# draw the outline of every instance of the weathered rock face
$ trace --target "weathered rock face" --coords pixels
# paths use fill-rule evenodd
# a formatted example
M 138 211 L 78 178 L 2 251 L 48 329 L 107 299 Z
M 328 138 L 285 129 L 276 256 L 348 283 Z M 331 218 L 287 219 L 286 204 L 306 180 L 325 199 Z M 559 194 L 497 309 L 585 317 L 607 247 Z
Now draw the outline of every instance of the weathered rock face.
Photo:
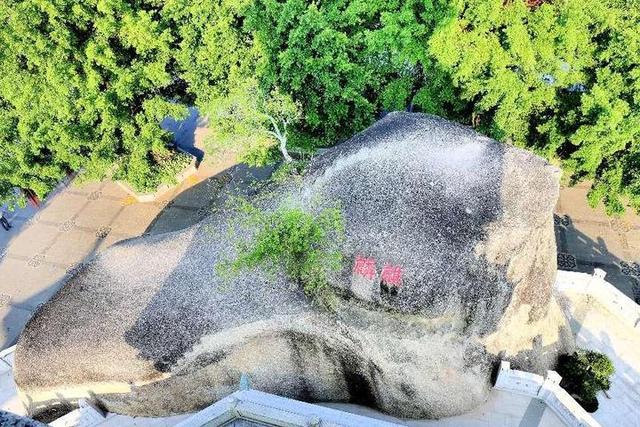
M 393 113 L 359 135 L 316 158 L 301 185 L 283 186 L 273 197 L 273 205 L 285 198 L 310 210 L 339 201 L 346 221 L 347 237 L 342 249 L 349 263 L 332 284 L 347 291 L 333 314 L 312 307 L 299 290 L 293 289 L 283 277 L 274 278 L 253 270 L 227 283 L 216 277 L 214 264 L 233 255 L 227 232 L 230 214 L 217 214 L 185 231 L 127 241 L 100 254 L 37 313 L 21 336 L 16 354 L 16 379 L 22 393 L 36 406 L 64 397 L 72 399 L 90 394 L 111 411 L 137 415 L 161 415 L 198 409 L 236 390 L 241 372 L 249 374 L 256 389 L 304 400 L 357 402 L 408 418 L 434 418 L 462 413 L 482 402 L 489 392 L 491 369 L 498 357 L 510 359 L 516 367 L 540 371 L 550 367 L 565 343 L 565 321 L 553 298 L 552 289 L 556 268 L 552 210 L 558 195 L 558 170 L 532 154 L 485 138 L 469 129 L 428 115 Z M 381 286 L 382 274 L 388 283 Z

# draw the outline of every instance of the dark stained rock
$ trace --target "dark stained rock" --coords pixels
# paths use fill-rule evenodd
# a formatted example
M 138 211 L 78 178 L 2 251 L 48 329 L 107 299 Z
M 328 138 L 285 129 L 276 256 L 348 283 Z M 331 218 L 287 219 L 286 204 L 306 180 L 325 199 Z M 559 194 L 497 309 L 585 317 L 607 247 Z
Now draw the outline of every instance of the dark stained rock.
M 571 345 L 567 326 L 552 294 L 556 265 L 552 210 L 558 195 L 559 171 L 537 156 L 483 137 L 469 128 L 423 114 L 393 113 L 357 136 L 315 158 L 301 183 L 283 185 L 267 197 L 266 210 L 285 202 L 312 210 L 339 202 L 346 221 L 347 237 L 341 249 L 348 263 L 332 280 L 332 285 L 344 291 L 335 313 L 319 310 L 281 276 L 275 277 L 254 270 L 225 283 L 215 274 L 215 264 L 234 255 L 227 231 L 233 213 L 221 212 L 184 231 L 126 241 L 100 254 L 33 317 L 20 339 L 16 353 L 16 380 L 23 394 L 35 404 L 93 395 L 110 411 L 138 415 L 162 415 L 198 409 L 236 390 L 241 373 L 248 373 L 258 390 L 310 401 L 340 401 L 360 403 L 406 418 L 433 418 L 463 413 L 487 399 L 492 368 L 499 357 L 509 359 L 518 368 L 542 371 L 553 366 L 558 351 Z M 400 281 L 400 287 L 382 283 L 383 270 L 388 282 Z
M 30 418 L 20 416 L 6 411 L 0 410 L 0 426 L 5 427 L 46 427 L 46 424 L 41 423 Z

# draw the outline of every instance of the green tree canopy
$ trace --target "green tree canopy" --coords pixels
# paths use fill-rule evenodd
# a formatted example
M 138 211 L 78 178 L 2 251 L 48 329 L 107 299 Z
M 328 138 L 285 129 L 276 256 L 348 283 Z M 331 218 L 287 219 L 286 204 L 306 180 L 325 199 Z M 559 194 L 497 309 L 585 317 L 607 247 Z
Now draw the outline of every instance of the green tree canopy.
M 592 205 L 603 201 L 609 213 L 622 213 L 626 202 L 640 210 L 640 108 L 640 71 L 640 9 L 636 1 L 608 0 L 562 0 L 546 2 L 487 0 L 441 1 L 324 1 L 320 2 L 255 0 L 245 11 L 247 18 L 245 28 L 262 51 L 259 73 L 262 85 L 280 87 L 302 105 L 304 116 L 298 129 L 304 136 L 333 143 L 369 125 L 381 110 L 401 110 L 409 106 L 469 124 L 497 139 L 531 149 L 560 164 L 571 181 L 587 179 L 594 182 L 589 198 Z
M 270 126 L 263 121 L 266 105 L 273 96 L 295 106 L 300 118 L 287 126 L 290 145 L 306 148 L 335 144 L 370 125 L 384 111 L 409 109 L 436 114 L 468 124 L 497 139 L 533 150 L 562 166 L 571 182 L 586 179 L 594 182 L 588 199 L 594 205 L 603 200 L 609 213 L 621 213 L 627 203 L 640 212 L 640 7 L 637 0 L 557 0 L 553 1 L 453 0 L 163 0 L 130 1 L 120 0 L 7 0 L 0 4 L 0 108 L 0 194 L 6 197 L 12 186 L 32 188 L 42 196 L 68 171 L 85 169 L 87 177 L 101 177 L 110 172 L 141 189 L 151 187 L 171 175 L 163 172 L 172 161 L 168 135 L 157 126 L 164 116 L 181 116 L 184 103 L 193 103 L 209 114 L 232 107 L 245 113 L 237 123 L 212 121 L 222 139 L 243 144 L 249 141 L 247 130 Z
M 256 76 L 255 68 L 260 56 L 260 47 L 255 45 L 252 34 L 246 30 L 244 22 L 247 11 L 253 5 L 253 0 L 201 0 L 195 2 L 191 0 L 167 0 L 161 12 L 174 30 L 177 38 L 173 55 L 180 69 L 180 77 L 186 84 L 186 88 L 191 100 L 204 110 L 208 110 L 213 99 L 219 99 L 233 90 L 246 78 Z
M 68 172 L 84 169 L 87 177 L 98 178 L 110 174 L 127 181 L 140 190 L 154 188 L 165 176 L 162 170 L 173 161 L 173 153 L 167 149 L 171 137 L 158 126 L 165 116 L 181 117 L 186 112 L 179 102 L 182 90 L 172 52 L 175 42 L 172 30 L 162 18 L 158 1 L 139 2 L 90 0 L 81 2 L 56 0 L 8 0 L 0 3 L 0 111 L 0 179 L 3 199 L 8 196 L 6 189 L 13 187 L 30 188 L 43 197 Z
M 589 199 L 593 206 L 602 200 L 610 214 L 623 212 L 625 197 L 636 210 L 640 209 L 640 31 L 640 10 L 638 3 L 615 0 L 567 0 L 547 2 L 533 8 L 521 1 L 505 2 L 501 0 L 468 0 L 457 4 L 454 18 L 441 22 L 429 42 L 429 51 L 451 78 L 462 99 L 470 105 L 481 130 L 496 138 L 529 148 L 558 161 L 572 180 L 587 179 L 595 181 Z
M 425 83 L 423 71 L 418 63 L 421 54 L 416 46 L 422 42 L 422 54 L 426 53 L 424 46 L 434 24 L 435 7 L 426 1 L 366 1 L 360 0 L 311 2 L 296 0 L 279 1 L 257 0 L 247 12 L 247 28 L 254 34 L 255 43 L 261 46 L 263 58 L 258 69 L 264 86 L 277 86 L 301 104 L 304 116 L 298 129 L 303 137 L 322 144 L 333 144 L 368 126 L 383 109 L 406 109 L 418 84 L 431 85 L 431 78 Z
M 615 370 L 614 366 L 610 359 L 604 354 L 588 350 L 580 349 L 573 354 L 560 356 L 556 370 L 562 377 L 561 386 L 567 390 L 570 394 L 577 396 L 579 402 L 584 408 L 590 412 L 594 412 L 598 407 L 597 398 L 597 393 L 602 390 L 608 390 L 610 387 L 610 377 L 614 374 Z
M 269 161 L 272 157 L 272 149 L 277 146 L 283 158 L 287 163 L 292 161 L 287 145 L 289 128 L 300 119 L 300 108 L 289 96 L 281 93 L 277 89 L 268 94 L 264 94 L 254 78 L 247 77 L 244 81 L 240 82 L 225 95 L 218 98 L 214 98 L 207 110 L 210 124 L 215 130 L 215 143 L 226 149 L 233 149 L 240 154 L 242 160 L 251 165 L 260 165 Z

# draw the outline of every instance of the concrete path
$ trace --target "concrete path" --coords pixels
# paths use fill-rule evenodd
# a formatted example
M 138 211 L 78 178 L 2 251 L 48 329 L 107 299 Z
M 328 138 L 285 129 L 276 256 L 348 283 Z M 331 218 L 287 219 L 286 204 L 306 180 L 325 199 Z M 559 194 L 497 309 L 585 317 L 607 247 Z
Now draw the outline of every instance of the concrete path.
M 607 272 L 607 280 L 632 299 L 640 304 L 640 216 L 629 211 L 621 218 L 608 217 L 601 206 L 594 210 L 587 205 L 586 198 L 590 183 L 583 183 L 577 186 L 561 189 L 560 198 L 557 205 L 555 218 L 558 255 L 558 269 L 592 273 L 594 268 L 599 268 Z
M 488 400 L 483 404 L 469 412 L 462 415 L 434 420 L 403 420 L 383 414 L 378 411 L 369 408 L 351 404 L 327 403 L 321 405 L 341 410 L 413 427 L 492 427 L 496 426 L 505 427 L 565 427 L 565 425 L 545 403 L 538 399 L 494 389 L 490 393 Z

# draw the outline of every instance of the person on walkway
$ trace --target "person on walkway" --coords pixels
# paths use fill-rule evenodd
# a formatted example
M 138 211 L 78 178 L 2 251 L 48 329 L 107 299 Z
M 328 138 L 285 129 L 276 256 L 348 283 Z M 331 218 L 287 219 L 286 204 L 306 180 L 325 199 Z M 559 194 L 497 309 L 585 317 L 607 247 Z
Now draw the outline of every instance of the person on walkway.
M 6 217 L 6 213 L 4 209 L 5 208 L 0 207 L 0 223 L 5 230 L 8 231 L 10 231 L 8 230 L 13 227 L 11 225 L 8 221 Z

